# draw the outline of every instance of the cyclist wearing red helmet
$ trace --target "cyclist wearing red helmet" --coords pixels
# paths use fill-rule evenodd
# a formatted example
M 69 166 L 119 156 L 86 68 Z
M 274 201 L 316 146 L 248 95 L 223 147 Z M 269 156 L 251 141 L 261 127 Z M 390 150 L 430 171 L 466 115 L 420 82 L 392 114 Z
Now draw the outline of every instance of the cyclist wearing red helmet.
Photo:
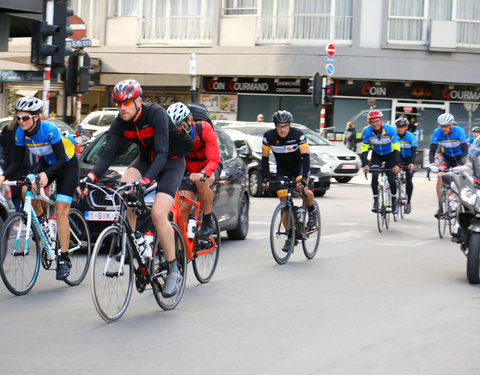
M 184 156 L 192 149 L 192 140 L 177 129 L 168 116 L 166 110 L 158 104 L 151 103 L 147 104 L 142 104 L 142 88 L 137 81 L 129 79 L 120 82 L 114 87 L 112 96 L 119 110 L 119 114 L 111 124 L 107 140 L 103 154 L 83 181 L 90 182 L 96 182 L 112 163 L 121 144 L 126 139 L 132 141 L 140 146 L 139 154 L 122 176 L 122 180 L 129 184 L 137 182 L 146 187 L 156 180 L 157 184 L 156 194 L 151 213 L 152 219 L 157 232 L 160 245 L 165 251 L 166 259 L 169 263 L 169 272 L 162 293 L 164 297 L 171 297 L 177 292 L 180 276 L 177 266 L 172 228 L 167 216 L 177 190 L 181 182 L 185 167 L 185 161 Z M 136 215 L 131 211 L 126 213 L 131 227 L 135 229 Z M 81 194 L 86 195 L 86 188 Z
M 396 197 L 397 187 L 394 174 L 399 173 L 400 155 L 400 145 L 398 136 L 395 127 L 383 123 L 383 112 L 376 110 L 372 110 L 368 113 L 367 120 L 369 124 L 362 132 L 362 142 L 361 153 L 362 165 L 366 174 L 370 168 L 379 168 L 383 161 L 385 163 L 385 167 L 391 169 L 387 174 L 392 196 L 392 209 L 394 213 L 398 213 L 398 207 Z M 378 205 L 378 171 L 373 170 L 371 185 L 374 201 L 372 211 L 377 213 Z M 367 156 L 370 146 L 372 147 L 372 155 L 369 165 L 368 163 Z

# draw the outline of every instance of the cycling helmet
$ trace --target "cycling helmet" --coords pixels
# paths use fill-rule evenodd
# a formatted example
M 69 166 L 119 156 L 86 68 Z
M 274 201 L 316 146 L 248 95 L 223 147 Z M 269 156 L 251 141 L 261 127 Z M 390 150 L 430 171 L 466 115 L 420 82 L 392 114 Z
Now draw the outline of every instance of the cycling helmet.
M 293 121 L 293 117 L 291 113 L 285 110 L 281 110 L 276 112 L 275 112 L 273 116 L 273 121 L 275 124 L 282 123 L 290 123 Z
M 480 132 L 480 127 L 476 127 L 472 128 L 472 133 L 475 132 Z
M 440 126 L 444 126 L 449 125 L 453 123 L 453 124 L 455 123 L 455 119 L 453 115 L 449 113 L 444 113 L 439 116 L 438 115 L 437 121 Z
M 177 103 L 172 104 L 168 107 L 167 112 L 167 113 L 176 127 L 179 125 L 189 116 L 191 112 L 187 105 L 181 102 L 177 102 Z
M 399 118 L 395 121 L 395 125 L 398 127 L 404 127 L 409 125 L 409 121 L 405 118 Z
M 37 98 L 33 97 L 23 97 L 18 100 L 15 105 L 15 111 L 19 111 L 28 112 L 32 114 L 37 114 L 43 111 L 43 101 Z
M 142 97 L 143 92 L 141 87 L 138 81 L 131 79 L 127 79 L 129 80 L 124 80 L 116 84 L 113 90 L 112 95 L 114 102 L 122 102 L 126 100 L 134 100 Z
M 369 120 L 375 118 L 383 118 L 383 113 L 381 111 L 377 110 L 372 110 L 368 112 L 367 120 Z

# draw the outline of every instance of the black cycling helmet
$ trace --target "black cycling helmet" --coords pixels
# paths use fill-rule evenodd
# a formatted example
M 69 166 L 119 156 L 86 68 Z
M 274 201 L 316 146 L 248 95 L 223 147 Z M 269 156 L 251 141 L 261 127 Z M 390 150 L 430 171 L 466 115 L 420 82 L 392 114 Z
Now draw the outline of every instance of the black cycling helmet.
M 472 128 L 472 133 L 475 132 L 480 132 L 480 127 L 477 126 L 477 127 Z
M 275 112 L 273 116 L 273 121 L 275 124 L 282 123 L 290 123 L 293 121 L 293 117 L 291 113 L 285 110 L 281 110 L 276 112 Z
M 399 118 L 395 121 L 395 125 L 398 127 L 404 127 L 409 125 L 409 121 L 405 118 Z

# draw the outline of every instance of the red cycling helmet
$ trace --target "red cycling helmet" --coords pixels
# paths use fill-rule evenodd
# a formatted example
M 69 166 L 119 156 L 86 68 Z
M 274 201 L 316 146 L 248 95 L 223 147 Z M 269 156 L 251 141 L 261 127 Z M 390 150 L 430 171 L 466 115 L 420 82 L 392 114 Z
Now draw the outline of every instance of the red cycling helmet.
M 372 110 L 368 112 L 367 120 L 369 120 L 375 118 L 383 118 L 383 113 L 381 111 L 377 110 Z
M 116 84 L 113 90 L 112 95 L 114 101 L 118 103 L 118 102 L 122 102 L 128 100 L 134 100 L 142 97 L 143 92 L 141 87 L 138 81 L 131 79 L 127 79 L 129 80 L 124 80 Z

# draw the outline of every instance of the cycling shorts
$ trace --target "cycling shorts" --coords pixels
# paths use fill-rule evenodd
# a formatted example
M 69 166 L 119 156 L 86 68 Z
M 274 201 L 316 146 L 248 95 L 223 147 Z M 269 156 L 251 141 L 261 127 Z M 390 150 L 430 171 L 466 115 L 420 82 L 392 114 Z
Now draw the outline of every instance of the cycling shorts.
M 183 190 L 190 191 L 196 194 L 197 192 L 197 188 L 196 184 L 186 180 L 182 179 L 182 181 L 180 185 L 179 190 Z M 220 175 L 222 167 L 220 164 L 219 164 L 213 174 L 215 178 L 213 183 L 212 186 L 216 183 L 218 182 Z M 185 172 L 184 177 L 188 176 L 190 174 L 187 172 Z

